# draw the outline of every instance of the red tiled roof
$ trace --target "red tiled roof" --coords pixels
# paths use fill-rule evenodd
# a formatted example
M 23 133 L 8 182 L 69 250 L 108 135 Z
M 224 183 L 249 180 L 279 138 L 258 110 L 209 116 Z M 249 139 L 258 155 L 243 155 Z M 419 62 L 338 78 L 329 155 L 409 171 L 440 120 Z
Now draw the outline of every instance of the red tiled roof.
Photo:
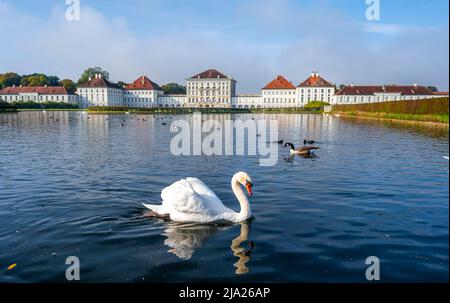
M 295 89 L 295 86 L 285 78 L 281 75 L 278 75 L 278 76 L 264 87 L 262 88 L 265 89 Z
M 149 79 L 149 78 L 145 76 L 141 76 L 141 77 L 135 80 L 132 84 L 128 84 L 125 88 L 127 90 L 161 90 L 160 86 L 154 82 Z
M 311 76 L 301 83 L 300 82 L 299 87 L 334 87 L 334 85 L 329 82 L 321 77 L 320 78 L 319 74 L 314 72 Z
M 214 69 L 209 69 L 194 76 L 189 79 L 194 79 L 201 78 L 199 79 L 210 78 L 231 78 L 224 74 Z
M 78 87 L 85 88 L 98 88 L 107 87 L 119 89 L 123 89 L 120 86 L 114 83 L 110 82 L 102 77 L 95 77 L 79 85 L 78 86 Z
M 43 95 L 67 95 L 68 93 L 64 87 L 60 86 L 46 86 L 48 87 L 43 86 L 29 87 L 30 86 L 23 87 L 18 86 L 14 87 L 7 87 L 1 90 L 0 89 L 0 94 L 3 95 L 13 95 L 11 94 L 17 95 L 20 93 L 35 93 Z
M 426 87 L 413 85 L 414 86 L 399 86 L 395 85 L 377 86 L 356 86 L 350 85 L 352 86 L 346 86 L 338 91 L 337 90 L 336 95 L 372 95 L 376 93 L 399 93 L 403 95 L 433 95 L 432 91 Z

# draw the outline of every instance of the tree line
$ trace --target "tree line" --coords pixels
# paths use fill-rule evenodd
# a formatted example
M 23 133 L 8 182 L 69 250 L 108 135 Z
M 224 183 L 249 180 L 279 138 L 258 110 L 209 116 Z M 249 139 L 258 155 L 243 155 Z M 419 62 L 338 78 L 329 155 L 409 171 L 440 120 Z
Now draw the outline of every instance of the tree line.
M 13 86 L 33 86 L 31 87 L 40 86 L 63 86 L 69 94 L 75 94 L 77 86 L 89 80 L 89 78 L 94 78 L 95 74 L 101 74 L 104 79 L 108 81 L 110 80 L 110 75 L 108 71 L 104 70 L 100 67 L 90 67 L 84 70 L 77 82 L 70 79 L 64 79 L 60 80 L 59 77 L 52 75 L 48 75 L 41 73 L 36 73 L 25 75 L 20 75 L 14 72 L 0 73 L 0 89 Z M 175 83 L 169 83 L 161 86 L 161 88 L 165 94 L 186 94 L 186 87 Z M 117 84 L 122 87 L 124 87 L 129 84 L 123 81 L 118 81 Z

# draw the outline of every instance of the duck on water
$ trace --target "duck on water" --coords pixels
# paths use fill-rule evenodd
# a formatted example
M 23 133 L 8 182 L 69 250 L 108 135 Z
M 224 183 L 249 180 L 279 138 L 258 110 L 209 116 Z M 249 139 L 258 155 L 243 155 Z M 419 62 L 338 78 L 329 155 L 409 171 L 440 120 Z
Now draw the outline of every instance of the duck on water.
M 319 149 L 319 147 L 313 146 L 305 146 L 297 148 L 295 148 L 295 147 L 292 143 L 286 142 L 284 145 L 284 147 L 290 146 L 290 152 L 291 154 L 295 154 L 303 156 L 311 156 L 311 151 L 314 150 Z

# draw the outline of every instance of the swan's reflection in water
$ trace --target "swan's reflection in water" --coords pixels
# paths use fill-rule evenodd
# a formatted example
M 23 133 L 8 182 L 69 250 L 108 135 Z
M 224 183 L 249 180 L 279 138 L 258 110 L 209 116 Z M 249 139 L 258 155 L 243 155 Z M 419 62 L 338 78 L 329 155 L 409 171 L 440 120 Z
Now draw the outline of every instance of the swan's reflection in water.
M 241 225 L 240 234 L 236 238 L 232 240 L 231 250 L 233 251 L 233 255 L 239 258 L 237 262 L 233 264 L 236 268 L 235 273 L 238 274 L 243 274 L 249 272 L 249 268 L 245 264 L 250 261 L 250 254 L 254 247 L 253 241 L 248 242 L 249 249 L 244 249 L 246 248 L 241 247 L 241 244 L 247 241 L 249 237 L 250 231 L 250 222 L 242 222 Z
M 231 228 L 236 225 L 227 225 L 184 223 L 168 222 L 163 234 L 166 238 L 164 244 L 171 248 L 167 251 L 174 254 L 180 259 L 187 260 L 191 258 L 195 251 L 202 246 L 209 237 L 218 232 Z M 238 261 L 232 265 L 236 266 L 235 274 L 243 274 L 249 272 L 249 268 L 245 265 L 251 260 L 250 255 L 254 246 L 252 241 L 247 243 L 243 243 L 248 241 L 250 233 L 250 221 L 240 223 L 240 232 L 238 236 L 232 240 L 230 247 L 234 256 L 238 257 Z M 248 250 L 242 246 L 243 245 L 248 245 Z

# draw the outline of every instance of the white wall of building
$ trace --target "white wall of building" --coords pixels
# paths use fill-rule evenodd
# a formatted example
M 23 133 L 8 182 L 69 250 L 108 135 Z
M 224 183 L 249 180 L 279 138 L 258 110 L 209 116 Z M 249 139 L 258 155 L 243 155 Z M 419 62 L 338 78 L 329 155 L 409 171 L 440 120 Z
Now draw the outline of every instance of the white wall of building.
M 331 103 L 333 97 L 335 93 L 335 87 L 297 87 L 297 103 L 300 108 L 312 101 L 321 101 Z
M 196 104 L 202 105 L 209 104 L 220 107 L 221 106 L 231 106 L 232 97 L 234 96 L 236 91 L 235 84 L 236 83 L 233 79 L 229 78 L 191 78 L 186 80 L 186 90 L 187 102 L 193 106 Z
M 295 89 L 262 89 L 262 107 L 267 108 L 274 108 L 293 107 L 297 107 L 297 98 Z
M 414 100 L 427 99 L 445 97 L 441 95 L 403 95 L 399 93 L 377 93 L 370 95 L 334 95 L 331 104 L 337 105 L 338 104 L 354 104 L 373 103 L 393 101 Z
M 163 92 L 158 90 L 124 90 L 124 96 L 123 105 L 125 106 L 141 108 L 155 107 L 158 106 L 158 98 L 163 95 Z
M 80 107 L 86 108 L 90 106 L 119 106 L 123 105 L 124 93 L 122 89 L 115 88 L 109 87 L 81 87 L 76 89 L 79 96 L 79 101 Z
M 262 99 L 261 95 L 237 95 L 239 96 L 232 97 L 232 101 L 231 104 L 233 108 L 259 108 L 263 107 Z
M 162 95 L 158 97 L 157 102 L 158 106 L 161 107 L 183 107 L 187 104 L 187 99 L 186 95 Z

